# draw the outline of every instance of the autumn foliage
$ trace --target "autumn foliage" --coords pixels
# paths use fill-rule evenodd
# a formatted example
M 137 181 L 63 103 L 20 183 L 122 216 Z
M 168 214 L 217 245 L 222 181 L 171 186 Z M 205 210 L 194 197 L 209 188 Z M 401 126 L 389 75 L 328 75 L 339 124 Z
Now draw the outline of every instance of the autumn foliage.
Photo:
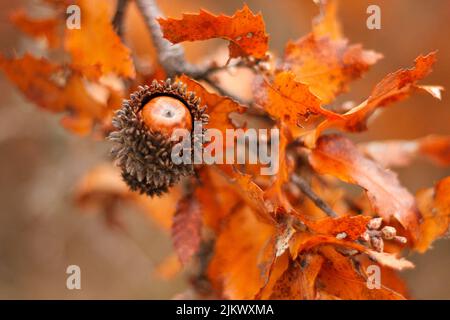
M 113 225 L 119 224 L 117 204 L 122 202 L 139 207 L 171 234 L 177 259 L 171 253 L 160 267 L 161 273 L 169 276 L 186 267 L 195 298 L 260 299 L 402 299 L 410 297 L 397 271 L 414 266 L 402 256 L 408 249 L 423 252 L 448 231 L 450 207 L 450 177 L 444 177 L 434 185 L 413 195 L 401 183 L 392 168 L 408 165 L 414 157 L 423 156 L 438 165 L 450 165 L 450 137 L 432 135 L 412 141 L 376 141 L 356 145 L 345 133 L 367 131 L 369 118 L 379 109 L 393 107 L 395 103 L 417 93 L 431 94 L 431 98 L 441 98 L 441 87 L 421 84 L 436 62 L 436 52 L 419 55 L 410 67 L 392 72 L 375 84 L 369 96 L 349 109 L 332 104 L 339 95 L 349 90 L 352 81 L 359 78 L 382 58 L 382 54 L 351 43 L 343 35 L 337 17 L 337 2 L 321 1 L 322 14 L 314 19 L 311 33 L 287 44 L 282 55 L 276 58 L 269 50 L 269 40 L 261 13 L 255 14 L 245 5 L 231 16 L 201 10 L 197 13 L 184 13 L 178 18 L 159 17 L 146 24 L 149 15 L 141 15 L 143 1 L 130 1 L 125 20 L 129 27 L 124 36 L 112 22 L 115 9 L 108 0 L 77 0 L 82 12 L 81 29 L 65 29 L 65 1 L 47 0 L 54 11 L 54 17 L 36 19 L 19 10 L 11 14 L 11 22 L 28 36 L 47 43 L 47 54 L 40 58 L 29 53 L 20 56 L 0 56 L 0 68 L 26 97 L 44 110 L 62 115 L 61 124 L 75 134 L 104 138 L 112 131 L 111 120 L 114 113 L 138 86 L 150 84 L 154 79 L 163 79 L 174 70 L 165 70 L 158 41 L 169 41 L 174 44 L 219 38 L 227 41 L 229 58 L 226 66 L 205 60 L 206 70 L 176 67 L 174 82 L 181 82 L 207 106 L 208 126 L 224 132 L 228 128 L 280 128 L 279 171 L 274 177 L 261 175 L 256 165 L 198 165 L 195 169 L 196 175 L 185 179 L 168 193 L 154 198 L 132 192 L 121 179 L 117 168 L 108 163 L 95 168 L 78 184 L 76 198 L 79 205 L 94 205 L 103 211 Z M 237 80 L 251 82 L 252 96 L 223 90 L 224 79 L 214 73 L 228 68 L 236 68 Z M 374 264 L 380 267 L 383 275 L 381 289 L 369 289 L 366 284 L 367 267 Z M 357 185 L 359 192 L 349 192 L 347 184 Z M 165 38 L 155 38 L 155 24 Z M 242 70 L 251 72 L 252 76 L 239 78 Z

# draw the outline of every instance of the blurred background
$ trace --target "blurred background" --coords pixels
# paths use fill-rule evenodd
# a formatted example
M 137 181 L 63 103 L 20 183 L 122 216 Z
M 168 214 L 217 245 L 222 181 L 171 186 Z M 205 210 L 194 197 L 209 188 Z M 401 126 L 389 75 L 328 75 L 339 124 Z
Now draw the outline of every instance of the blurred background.
M 108 159 L 109 145 L 104 142 L 75 136 L 64 130 L 58 123 L 59 117 L 39 110 L 24 98 L 0 72 L 0 298 L 39 299 L 55 298 L 66 299 L 100 299 L 104 298 L 161 299 L 170 298 L 187 288 L 182 275 L 166 281 L 154 271 L 172 249 L 167 233 L 156 227 L 150 219 L 128 207 L 123 208 L 126 214 L 122 215 L 129 231 L 126 235 L 108 227 L 101 215 L 81 210 L 74 205 L 73 194 L 75 185 L 89 169 Z M 385 75 L 402 67 L 412 66 L 414 57 L 438 49 L 438 61 L 433 72 L 424 82 L 450 88 L 450 42 L 448 36 L 450 25 L 450 1 L 389 0 L 342 0 L 339 13 L 345 34 L 352 43 L 361 43 L 367 48 L 383 53 L 384 57 L 363 79 L 355 82 L 344 99 L 364 100 L 374 85 Z M 450 135 L 450 103 L 445 92 L 442 102 L 419 94 L 386 110 L 370 123 L 368 132 L 351 137 L 358 141 L 389 139 L 413 139 L 432 133 Z M 311 0 L 245 0 L 252 10 L 262 12 L 270 38 L 271 49 L 279 55 L 288 39 L 296 39 L 310 32 L 312 18 L 319 12 Z M 410 288 L 412 297 L 419 299 L 450 299 L 450 241 L 440 240 L 424 255 L 414 254 L 409 257 L 416 265 L 416 269 L 402 273 Z M 37 0 L 0 1 L 0 51 L 7 54 L 24 52 L 32 43 L 7 21 L 9 12 L 23 6 L 32 11 L 40 6 Z M 173 0 L 159 2 L 166 15 L 179 18 L 182 12 L 197 12 L 201 7 L 215 13 L 231 14 L 244 5 L 242 0 Z M 398 170 L 400 180 L 413 192 L 432 185 L 435 181 L 450 174 L 450 169 L 437 167 L 418 159 L 412 166 Z M 211 41 L 187 45 L 187 56 L 193 61 L 201 61 L 201 54 L 212 53 L 216 42 Z M 72 264 L 81 266 L 81 290 L 66 290 L 66 267 Z M 366 25 L 366 9 L 372 3 L 381 7 L 381 30 L 367 30 Z

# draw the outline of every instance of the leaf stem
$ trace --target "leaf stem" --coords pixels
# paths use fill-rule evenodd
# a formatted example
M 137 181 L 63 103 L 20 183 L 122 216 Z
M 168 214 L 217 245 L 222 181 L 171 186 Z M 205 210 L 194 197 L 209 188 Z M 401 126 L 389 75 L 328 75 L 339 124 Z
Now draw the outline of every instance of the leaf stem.
M 327 203 L 316 194 L 306 180 L 301 177 L 297 175 L 292 175 L 291 180 L 308 198 L 312 200 L 313 203 L 330 217 L 338 217 L 338 216 Z

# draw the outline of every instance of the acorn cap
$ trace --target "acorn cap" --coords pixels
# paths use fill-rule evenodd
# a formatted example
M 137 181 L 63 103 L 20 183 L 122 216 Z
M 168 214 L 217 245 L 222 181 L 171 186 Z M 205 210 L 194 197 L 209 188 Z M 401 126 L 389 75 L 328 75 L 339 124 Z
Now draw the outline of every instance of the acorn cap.
M 163 96 L 174 98 L 183 103 L 189 112 L 192 122 L 200 121 L 205 125 L 208 121 L 208 116 L 205 112 L 206 106 L 200 107 L 201 100 L 192 92 L 187 92 L 186 85 L 180 82 L 171 83 L 170 78 L 165 81 L 158 81 L 154 80 L 150 86 L 145 85 L 130 95 L 130 99 L 123 101 L 122 108 L 117 111 L 112 121 L 116 130 L 110 133 L 108 139 L 116 144 L 111 153 L 116 158 L 117 164 L 122 170 L 122 177 L 132 190 L 152 196 L 162 194 L 179 181 L 182 177 L 192 175 L 194 171 L 193 164 L 174 164 L 171 159 L 172 147 L 179 142 L 170 140 L 170 135 L 165 131 L 149 126 L 149 121 L 142 116 L 142 109 L 153 99 Z M 201 133 L 195 135 L 191 133 L 191 159 L 193 159 L 193 146 L 203 140 L 204 128 Z M 189 128 L 193 127 L 193 123 Z

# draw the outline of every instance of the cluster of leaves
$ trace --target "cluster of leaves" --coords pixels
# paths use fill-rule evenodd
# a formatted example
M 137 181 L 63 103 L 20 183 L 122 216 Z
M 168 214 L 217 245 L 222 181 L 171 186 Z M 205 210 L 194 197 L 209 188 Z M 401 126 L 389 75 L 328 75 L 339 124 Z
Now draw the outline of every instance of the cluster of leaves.
M 117 222 L 115 203 L 125 201 L 136 204 L 151 215 L 164 229 L 170 230 L 178 260 L 172 256 L 160 267 L 166 275 L 177 271 L 182 265 L 190 270 L 195 297 L 217 297 L 235 299 L 399 299 L 407 297 L 406 288 L 395 272 L 414 265 L 398 255 L 405 249 L 425 251 L 448 230 L 450 207 L 450 177 L 440 180 L 435 186 L 412 195 L 389 168 L 407 165 L 415 156 L 423 156 L 440 165 L 450 165 L 450 137 L 432 135 L 413 141 L 387 141 L 356 144 L 342 134 L 324 134 L 329 127 L 341 132 L 359 132 L 367 129 L 367 121 L 376 110 L 390 106 L 417 91 L 424 91 L 439 99 L 441 87 L 417 84 L 429 74 L 436 59 L 436 52 L 419 56 L 412 67 L 388 74 L 374 88 L 367 99 L 354 107 L 329 107 L 339 95 L 347 91 L 351 82 L 361 77 L 383 55 L 350 43 L 343 35 L 337 18 L 335 1 L 322 1 L 321 15 L 314 19 L 311 33 L 287 44 L 283 57 L 275 57 L 268 52 L 268 39 L 261 14 L 254 14 L 246 5 L 232 16 L 215 15 L 203 10 L 198 14 L 184 14 L 181 19 L 159 18 L 158 23 L 165 39 L 173 43 L 221 38 L 229 42 L 229 59 L 225 67 L 212 63 L 204 72 L 177 74 L 177 81 L 181 81 L 207 105 L 210 118 L 209 127 L 217 129 L 259 127 L 280 129 L 279 170 L 275 176 L 260 176 L 258 165 L 203 165 L 196 168 L 198 174 L 162 197 L 151 198 L 131 193 L 113 166 L 104 164 L 90 172 L 78 186 L 77 199 L 80 204 L 95 204 L 105 211 L 112 222 Z M 45 110 L 63 113 L 62 125 L 78 134 L 94 133 L 102 137 L 109 133 L 112 114 L 137 85 L 164 78 L 169 71 L 164 68 L 155 36 L 145 19 L 135 2 L 130 2 L 125 17 L 128 27 L 122 38 L 118 36 L 112 24 L 114 9 L 107 0 L 77 0 L 82 12 L 81 30 L 63 29 L 65 1 L 47 0 L 54 8 L 55 17 L 38 20 L 30 18 L 22 10 L 13 14 L 12 21 L 29 36 L 46 40 L 48 57 L 59 58 L 59 63 L 27 54 L 22 57 L 7 58 L 0 55 L 0 67 L 25 96 Z M 244 102 L 232 97 L 246 95 L 235 88 L 232 94 L 224 90 L 228 78 L 219 73 L 213 78 L 205 76 L 234 65 L 236 81 L 252 81 L 252 91 Z M 382 269 L 382 288 L 370 291 L 366 285 L 366 267 L 375 263 Z M 347 192 L 341 181 L 361 187 L 359 193 Z M 239 77 L 247 70 L 252 70 L 251 77 Z

